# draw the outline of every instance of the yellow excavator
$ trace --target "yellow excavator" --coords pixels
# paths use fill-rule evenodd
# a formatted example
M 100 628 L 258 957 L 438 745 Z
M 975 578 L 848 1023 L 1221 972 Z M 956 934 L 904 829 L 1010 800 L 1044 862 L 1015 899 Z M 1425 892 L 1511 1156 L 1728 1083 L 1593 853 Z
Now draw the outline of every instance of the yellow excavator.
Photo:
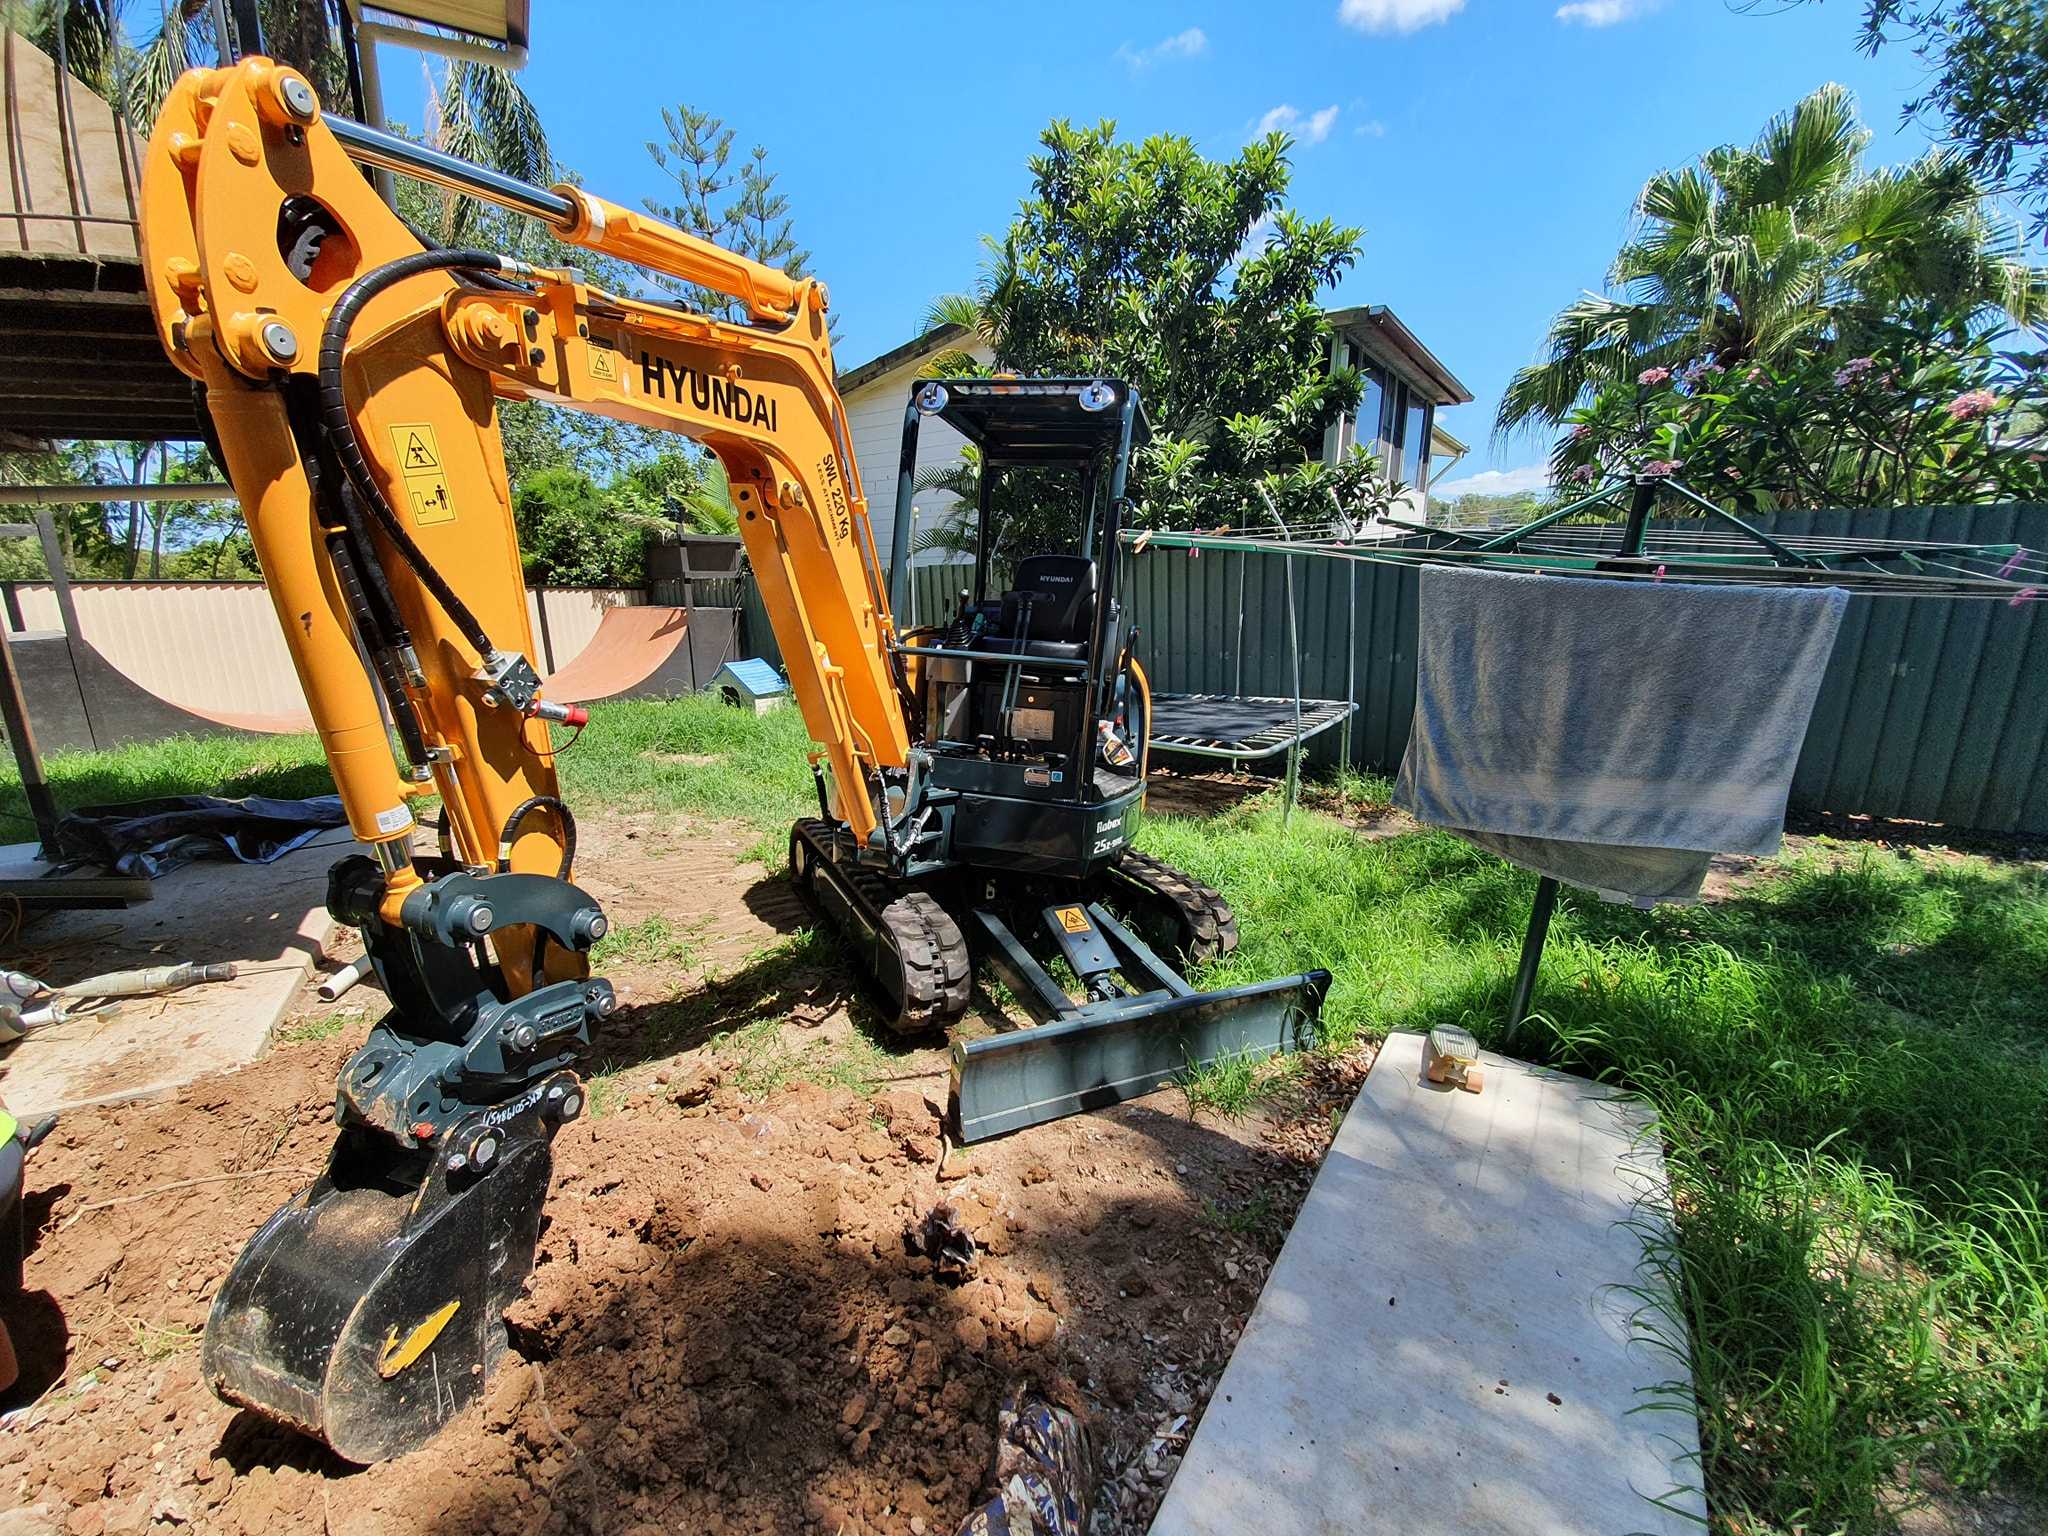
M 537 400 L 688 435 L 724 462 L 747 553 L 810 735 L 820 811 L 792 832 L 792 873 L 871 973 L 884 1022 L 906 1031 L 942 1027 L 966 1006 L 974 957 L 985 954 L 1038 1024 L 953 1047 L 955 1131 L 970 1140 L 1147 1091 L 1195 1061 L 1302 1044 L 1319 1016 L 1326 972 L 1198 993 L 1159 952 L 1202 960 L 1235 941 L 1221 897 L 1128 847 L 1144 788 L 1147 692 L 1114 578 L 1126 467 L 1144 418 L 1134 391 L 1114 380 L 922 380 L 907 405 L 894 572 L 902 578 L 917 426 L 938 416 L 983 446 L 976 587 L 941 624 L 898 631 L 835 386 L 823 285 L 757 264 L 573 186 L 537 188 L 325 112 L 305 76 L 266 57 L 181 78 L 151 135 L 142 181 L 144 267 L 162 345 L 198 387 L 355 836 L 368 849 L 333 866 L 327 905 L 359 930 L 390 1009 L 340 1071 L 329 1167 L 257 1230 L 218 1292 L 203 1338 L 202 1369 L 215 1390 L 368 1463 L 417 1446 L 480 1394 L 507 1341 L 502 1316 L 532 1265 L 555 1131 L 584 1109 L 577 1054 L 617 1002 L 587 960 L 607 926 L 599 900 L 572 883 L 576 823 L 556 784 L 554 732 L 584 723 L 536 673 L 496 401 Z M 429 247 L 372 190 L 370 168 L 409 175 L 537 218 L 562 240 L 740 300 L 739 323 L 480 250 Z M 1006 470 L 1071 477 L 1091 512 L 1084 547 L 1021 560 L 1007 590 L 989 591 L 992 488 Z M 443 806 L 439 849 L 415 847 L 415 801 L 432 794 Z

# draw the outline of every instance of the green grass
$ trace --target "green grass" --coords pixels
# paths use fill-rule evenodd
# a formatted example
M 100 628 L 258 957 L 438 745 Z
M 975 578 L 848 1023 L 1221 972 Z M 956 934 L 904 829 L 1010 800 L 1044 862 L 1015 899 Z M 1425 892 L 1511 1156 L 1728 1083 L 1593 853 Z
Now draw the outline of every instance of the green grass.
M 565 799 L 586 816 L 594 810 L 647 810 L 742 822 L 761 835 L 749 855 L 773 866 L 785 857 L 789 822 L 815 809 L 816 797 L 807 757 L 811 745 L 798 711 L 790 706 L 758 718 L 706 695 L 673 701 L 621 701 L 594 705 L 583 736 L 557 755 Z M 44 769 L 60 809 L 177 794 L 304 796 L 332 792 L 333 784 L 315 735 L 269 737 L 177 737 L 102 753 L 52 753 Z M 29 836 L 27 810 L 11 760 L 0 766 L 0 814 Z
M 593 967 L 621 964 L 651 965 L 664 963 L 691 964 L 702 950 L 693 933 L 679 929 L 666 915 L 654 914 L 634 924 L 614 926 L 591 948 L 590 957 Z
M 1300 1057 L 1260 1058 L 1248 1053 L 1223 1057 L 1205 1066 L 1191 1066 L 1176 1083 L 1186 1098 L 1190 1113 L 1207 1112 L 1228 1119 L 1242 1119 L 1292 1078 L 1299 1065 Z
M 318 1013 L 312 1014 L 280 1024 L 274 1032 L 274 1040 L 285 1043 L 299 1043 L 324 1040 L 334 1037 L 351 1025 L 362 1021 L 367 1016 L 363 1009 L 331 1009 Z
M 137 743 L 106 752 L 53 752 L 44 758 L 45 774 L 60 810 L 179 794 L 264 795 L 293 798 L 332 792 L 333 784 L 316 737 L 308 734 L 272 737 L 177 737 L 154 743 Z M 17 772 L 10 756 L 0 763 L 0 814 L 15 828 L 31 827 Z M 23 829 L 14 835 L 26 837 L 34 834 Z
M 1364 842 L 1321 815 L 1299 813 L 1284 834 L 1269 800 L 1206 822 L 1153 819 L 1140 838 L 1145 847 L 1217 885 L 1236 906 L 1243 944 L 1203 982 L 1243 981 L 1321 963 L 1333 972 L 1325 1035 L 1332 1046 L 1443 1021 L 1466 1024 L 1489 1046 L 1627 1084 L 1654 1101 L 1663 1122 L 1677 1228 L 1647 1223 L 1652 1275 L 1674 1285 L 1685 1330 L 1667 1343 L 1690 1354 L 1712 1507 L 1745 1533 L 1881 1532 L 1924 1473 L 1967 1486 L 1994 1476 L 2028 1484 L 2048 1473 L 2048 1115 L 2048 876 L 1969 859 L 1936 867 L 1884 852 L 1792 862 L 1738 901 L 1645 914 L 1570 895 L 1559 909 L 1531 1022 L 1512 1032 L 1501 1024 L 1534 880 L 1439 833 Z

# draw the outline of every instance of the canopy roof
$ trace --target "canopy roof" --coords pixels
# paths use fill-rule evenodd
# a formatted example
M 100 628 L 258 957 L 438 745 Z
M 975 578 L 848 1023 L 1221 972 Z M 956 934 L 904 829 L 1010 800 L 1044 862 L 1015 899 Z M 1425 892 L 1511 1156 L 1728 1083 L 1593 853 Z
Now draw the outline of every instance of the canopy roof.
M 1012 464 L 1081 464 L 1115 447 L 1121 434 L 1121 406 L 1135 391 L 1121 380 L 994 377 L 969 379 L 920 379 L 913 386 L 913 400 L 921 400 L 929 387 L 945 391 L 944 404 L 934 413 L 977 447 L 988 461 Z M 1133 445 L 1145 440 L 1150 432 L 1139 402 L 1132 437 Z M 1097 405 L 1102 390 L 1111 396 Z

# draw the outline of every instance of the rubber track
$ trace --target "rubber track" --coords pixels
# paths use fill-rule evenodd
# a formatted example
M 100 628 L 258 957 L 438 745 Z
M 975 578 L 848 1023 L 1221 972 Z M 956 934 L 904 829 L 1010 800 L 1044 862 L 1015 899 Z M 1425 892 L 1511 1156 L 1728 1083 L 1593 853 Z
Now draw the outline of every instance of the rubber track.
M 1112 868 L 1118 878 L 1172 909 L 1183 937 L 1182 947 L 1187 964 L 1200 964 L 1233 952 L 1239 943 L 1235 914 L 1220 893 L 1156 858 L 1127 847 Z
M 927 891 L 906 888 L 875 871 L 855 865 L 835 864 L 834 868 L 886 933 L 899 961 L 902 1004 L 896 1017 L 887 1021 L 893 1033 L 912 1034 L 945 1027 L 966 1009 L 972 986 L 972 966 L 966 942 L 953 918 Z M 840 832 L 833 824 L 815 818 L 798 823 L 798 830 L 813 847 L 813 856 L 822 860 Z M 886 994 L 892 990 L 878 977 Z

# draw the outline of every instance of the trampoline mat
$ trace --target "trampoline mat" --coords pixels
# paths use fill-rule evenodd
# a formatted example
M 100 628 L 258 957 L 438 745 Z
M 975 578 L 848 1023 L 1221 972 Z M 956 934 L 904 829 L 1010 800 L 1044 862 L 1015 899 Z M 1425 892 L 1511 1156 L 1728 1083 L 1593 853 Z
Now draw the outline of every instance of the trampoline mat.
M 1276 754 L 1342 722 L 1353 708 L 1345 701 L 1301 699 L 1299 733 L 1296 729 L 1296 702 L 1292 697 L 1280 698 L 1165 693 L 1152 697 L 1152 748 L 1250 759 Z

